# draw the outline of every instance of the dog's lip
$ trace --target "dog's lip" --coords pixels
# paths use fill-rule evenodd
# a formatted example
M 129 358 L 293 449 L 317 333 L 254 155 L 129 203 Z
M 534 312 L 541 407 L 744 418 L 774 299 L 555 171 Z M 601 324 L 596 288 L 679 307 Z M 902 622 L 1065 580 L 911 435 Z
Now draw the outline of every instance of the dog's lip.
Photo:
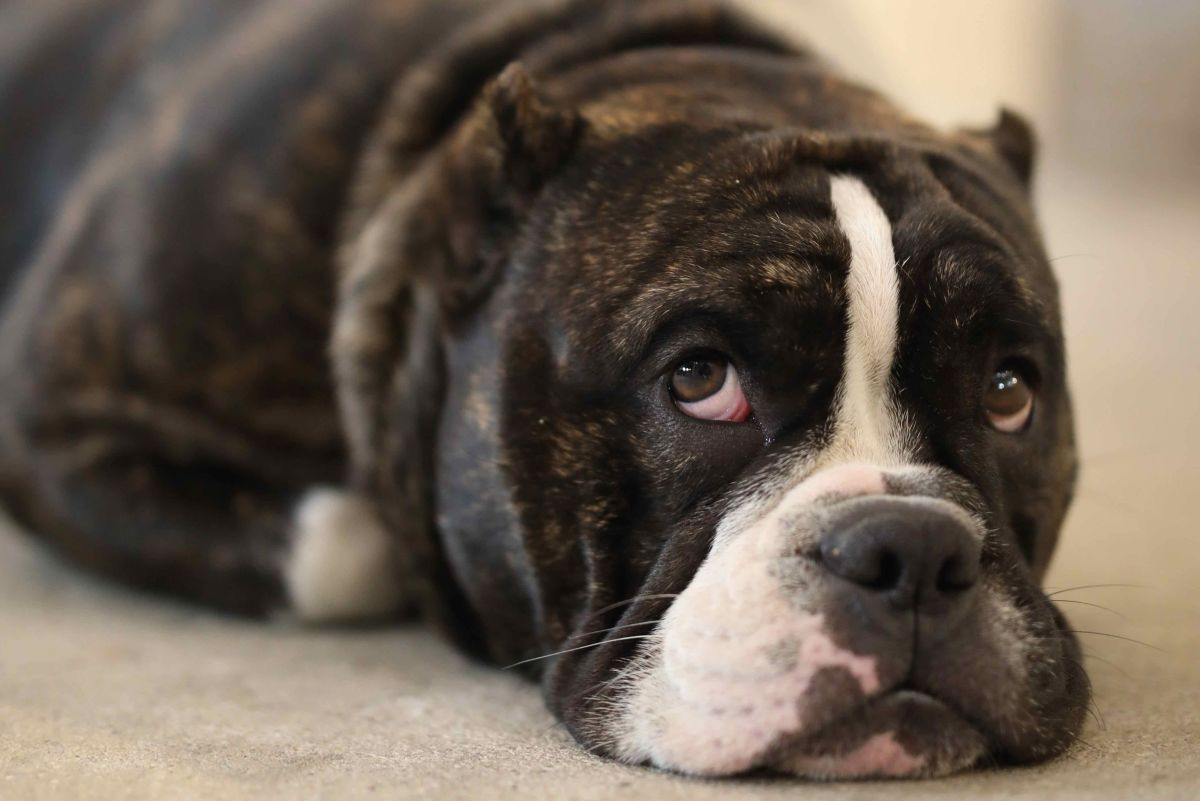
M 986 735 L 978 723 L 936 695 L 903 684 L 877 694 L 813 731 L 775 747 L 775 756 L 768 761 L 768 765 L 783 766 L 789 758 L 812 757 L 844 758 L 866 739 L 874 735 L 889 733 L 894 735 L 903 728 L 906 741 L 922 741 L 933 736 L 957 738 L 968 749 L 972 741 L 986 741 Z M 925 753 L 919 752 L 911 756 L 924 757 Z
M 876 709 L 887 706 L 901 706 L 912 704 L 938 708 L 957 717 L 962 718 L 950 705 L 933 695 L 903 684 L 873 696 L 812 732 L 805 734 L 803 740 L 808 741 L 820 741 L 829 738 L 829 735 L 844 727 L 849 720 L 866 715 L 871 715 Z
M 929 693 L 907 685 L 902 685 L 891 690 L 872 700 L 878 701 L 890 698 L 902 701 L 906 701 L 910 700 L 919 703 L 929 703 L 947 706 L 944 701 Z

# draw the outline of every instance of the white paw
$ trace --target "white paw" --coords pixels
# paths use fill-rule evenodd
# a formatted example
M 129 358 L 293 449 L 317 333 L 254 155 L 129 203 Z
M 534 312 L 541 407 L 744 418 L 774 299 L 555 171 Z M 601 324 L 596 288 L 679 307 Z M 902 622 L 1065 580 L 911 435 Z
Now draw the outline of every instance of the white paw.
M 302 621 L 315 623 L 373 618 L 395 613 L 404 606 L 405 596 L 396 543 L 366 499 L 347 492 L 317 487 L 307 493 L 294 512 L 290 551 L 284 562 L 284 577 L 292 612 Z

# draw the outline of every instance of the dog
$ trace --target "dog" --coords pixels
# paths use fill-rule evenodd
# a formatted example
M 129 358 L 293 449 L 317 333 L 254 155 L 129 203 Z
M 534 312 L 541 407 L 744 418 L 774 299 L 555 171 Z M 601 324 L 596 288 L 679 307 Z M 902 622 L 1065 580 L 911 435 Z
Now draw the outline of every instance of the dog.
M 1034 762 L 1062 753 L 1078 736 L 1090 693 L 1074 632 L 1039 587 L 1072 495 L 1076 465 L 1057 290 L 1029 203 L 1035 144 L 1027 124 L 1007 110 L 989 130 L 936 131 L 840 75 L 810 51 L 714 0 L 269 0 L 216 6 L 179 0 L 28 1 L 0 10 L 0 234 L 4 306 L 0 332 L 0 489 L 14 518 L 68 559 L 113 578 L 236 613 L 317 622 L 422 615 L 470 653 L 540 680 L 549 708 L 585 748 L 621 761 L 711 777 L 761 770 L 812 778 L 936 776 L 977 765 Z

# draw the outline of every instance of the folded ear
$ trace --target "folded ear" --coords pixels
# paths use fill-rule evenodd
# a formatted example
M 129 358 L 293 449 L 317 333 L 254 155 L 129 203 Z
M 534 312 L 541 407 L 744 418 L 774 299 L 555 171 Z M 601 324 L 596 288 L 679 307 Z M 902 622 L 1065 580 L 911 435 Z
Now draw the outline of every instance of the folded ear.
M 1029 188 L 1034 168 L 1037 147 L 1035 137 L 1029 124 L 1024 118 L 1009 109 L 1001 107 L 997 121 L 990 129 L 972 130 L 967 132 L 972 138 L 982 142 L 991 152 L 1009 166 L 1023 185 Z
M 396 156 L 385 139 L 366 155 L 356 190 L 359 208 L 346 226 L 339 254 L 339 288 L 331 347 L 344 426 L 349 441 L 355 486 L 370 484 L 375 472 L 388 466 L 378 460 L 384 420 L 397 368 L 412 378 L 398 383 L 432 390 L 411 374 L 434 357 L 414 354 L 414 347 L 430 348 L 441 319 L 458 317 L 484 298 L 498 278 L 520 222 L 547 179 L 558 168 L 576 143 L 581 126 L 579 113 L 546 102 L 521 64 L 513 64 L 486 87 L 459 123 L 435 149 Z M 421 120 L 400 122 L 422 128 Z M 406 110 L 421 109 L 420 103 L 401 107 Z
M 520 62 L 511 63 L 494 81 L 487 85 L 450 152 L 451 162 L 479 164 L 481 159 L 495 170 L 487 177 L 502 180 L 518 192 L 533 192 L 563 160 L 574 143 L 580 124 L 579 114 L 573 109 L 559 107 L 548 102 L 541 96 L 533 80 Z
M 447 299 L 456 305 L 470 301 L 496 278 L 495 271 L 503 264 L 511 236 L 537 194 L 574 147 L 582 126 L 578 111 L 550 103 L 540 94 L 532 78 L 520 63 L 513 63 L 485 88 L 476 104 L 444 151 L 434 180 L 432 207 L 441 219 L 448 259 L 438 280 Z

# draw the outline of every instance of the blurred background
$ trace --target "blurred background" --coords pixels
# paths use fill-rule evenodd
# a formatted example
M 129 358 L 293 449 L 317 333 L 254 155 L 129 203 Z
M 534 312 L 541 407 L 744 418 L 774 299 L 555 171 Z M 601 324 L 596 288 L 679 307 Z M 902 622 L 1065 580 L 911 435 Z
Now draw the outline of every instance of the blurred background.
M 1200 175 L 1200 3 L 1187 0 L 769 0 L 748 0 L 748 5 L 809 41 L 847 72 L 884 91 L 919 116 L 945 126 L 990 122 L 999 103 L 1011 106 L 1036 122 L 1047 159 L 1148 178 L 1150 173 L 1173 178 Z

